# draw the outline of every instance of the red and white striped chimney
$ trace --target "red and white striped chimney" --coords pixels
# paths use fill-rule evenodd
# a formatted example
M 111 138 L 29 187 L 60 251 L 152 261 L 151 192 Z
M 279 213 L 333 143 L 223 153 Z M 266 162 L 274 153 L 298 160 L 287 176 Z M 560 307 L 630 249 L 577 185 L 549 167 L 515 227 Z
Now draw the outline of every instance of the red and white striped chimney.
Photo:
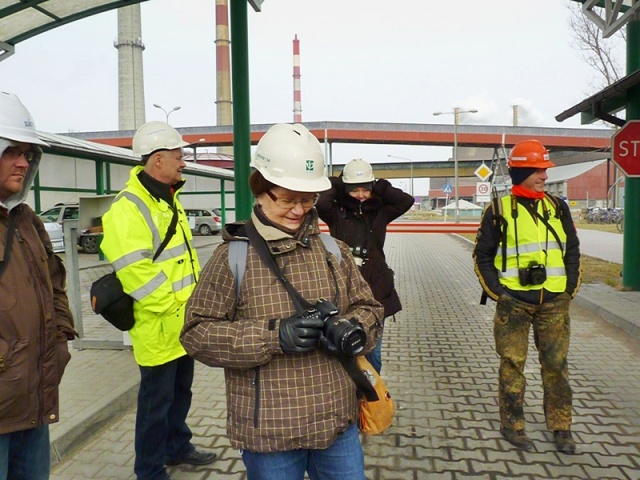
M 293 114 L 294 114 L 293 119 L 294 123 L 302 123 L 301 93 L 300 86 L 300 79 L 301 75 L 300 70 L 300 58 L 299 41 L 296 34 L 293 41 L 293 85 L 294 91 Z

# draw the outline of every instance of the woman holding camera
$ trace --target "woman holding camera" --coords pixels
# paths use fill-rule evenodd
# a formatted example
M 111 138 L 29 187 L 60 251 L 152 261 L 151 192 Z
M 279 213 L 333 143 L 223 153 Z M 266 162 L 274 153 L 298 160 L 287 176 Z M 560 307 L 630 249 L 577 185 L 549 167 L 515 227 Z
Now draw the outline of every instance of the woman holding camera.
M 370 286 L 376 299 L 384 305 L 384 318 L 394 315 L 402 309 L 400 300 L 395 289 L 394 273 L 387 264 L 384 251 L 387 225 L 408 211 L 415 202 L 412 196 L 393 186 L 385 179 L 375 179 L 371 165 L 362 159 L 355 159 L 347 163 L 340 177 L 330 177 L 331 188 L 321 194 L 316 208 L 320 217 L 329 227 L 332 236 L 345 242 L 352 248 L 352 252 L 363 276 Z M 382 337 L 378 344 L 367 357 L 372 366 L 380 373 L 382 365 L 381 357 Z
M 311 479 L 364 480 L 364 459 L 357 426 L 358 404 L 355 385 L 337 357 L 353 352 L 340 353 L 339 347 L 327 340 L 325 320 L 336 317 L 324 310 L 323 298 L 338 310 L 337 316 L 349 320 L 353 329 L 364 332 L 366 339 L 361 354 L 374 349 L 380 335 L 383 310 L 360 275 L 347 246 L 338 241 L 339 252 L 331 252 L 320 236 L 315 206 L 319 193 L 331 186 L 324 172 L 324 160 L 318 140 L 302 125 L 277 124 L 270 128 L 258 144 L 252 164 L 255 169 L 250 178 L 250 187 L 256 199 L 250 222 L 229 224 L 223 232 L 224 243 L 217 249 L 203 270 L 198 284 L 189 302 L 181 340 L 188 353 L 206 365 L 225 368 L 227 407 L 227 432 L 232 446 L 241 450 L 249 480 L 303 480 L 306 471 Z M 305 312 L 297 311 L 284 284 L 263 258 L 256 247 L 264 242 L 278 269 L 304 299 L 317 307 Z M 248 241 L 249 245 L 242 263 L 231 244 Z

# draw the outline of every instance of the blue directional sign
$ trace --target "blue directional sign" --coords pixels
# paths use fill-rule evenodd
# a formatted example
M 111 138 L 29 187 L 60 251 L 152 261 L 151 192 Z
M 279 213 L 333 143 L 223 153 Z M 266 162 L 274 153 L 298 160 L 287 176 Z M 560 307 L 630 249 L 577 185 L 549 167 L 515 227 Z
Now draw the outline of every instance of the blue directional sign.
M 452 185 L 450 184 L 447 184 L 443 185 L 443 193 L 447 194 L 451 194 L 452 192 Z

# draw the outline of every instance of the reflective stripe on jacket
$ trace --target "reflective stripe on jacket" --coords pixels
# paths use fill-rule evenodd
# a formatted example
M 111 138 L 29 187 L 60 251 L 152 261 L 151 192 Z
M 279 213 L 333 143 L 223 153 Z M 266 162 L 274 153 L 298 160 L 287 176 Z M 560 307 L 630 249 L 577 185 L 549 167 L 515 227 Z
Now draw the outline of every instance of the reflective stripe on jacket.
M 113 266 L 126 292 L 134 298 L 134 315 L 136 322 L 130 332 L 136 362 L 143 366 L 161 365 L 186 354 L 179 341 L 179 335 L 184 322 L 184 314 L 186 303 L 194 288 L 200 268 L 196 252 L 190 244 L 192 236 L 184 210 L 176 195 L 174 202 L 178 217 L 175 234 L 155 261 L 153 257 L 164 239 L 173 216 L 173 211 L 168 203 L 152 196 L 139 181 L 138 175 L 144 167 L 139 166 L 132 169 L 127 186 L 118 196 L 107 213 L 103 217 L 104 238 L 100 247 Z
M 564 292 L 566 288 L 567 278 L 563 256 L 566 249 L 566 234 L 560 219 L 555 214 L 556 208 L 545 198 L 537 203 L 537 212 L 544 217 L 555 231 L 562 245 L 559 245 L 555 237 L 542 220 L 538 218 L 534 219 L 528 210 L 522 204 L 517 203 L 517 218 L 511 218 L 511 196 L 506 196 L 501 199 L 504 213 L 508 220 L 507 235 L 507 253 L 506 272 L 502 272 L 502 252 L 499 248 L 493 264 L 498 271 L 500 283 L 505 287 L 517 291 L 540 290 L 544 288 L 551 292 Z M 521 285 L 519 280 L 518 269 L 528 268 L 533 263 L 544 265 L 546 269 L 546 281 L 539 285 Z M 517 226 L 517 245 L 516 242 L 516 224 Z

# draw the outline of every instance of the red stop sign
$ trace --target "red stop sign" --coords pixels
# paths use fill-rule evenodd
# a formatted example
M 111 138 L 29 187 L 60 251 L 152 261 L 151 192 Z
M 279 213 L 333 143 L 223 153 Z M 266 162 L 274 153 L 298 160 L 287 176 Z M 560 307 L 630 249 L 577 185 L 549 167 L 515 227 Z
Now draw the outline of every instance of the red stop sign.
M 634 120 L 628 122 L 613 136 L 612 141 L 613 154 L 612 159 L 617 166 L 629 177 L 640 177 L 640 120 Z

